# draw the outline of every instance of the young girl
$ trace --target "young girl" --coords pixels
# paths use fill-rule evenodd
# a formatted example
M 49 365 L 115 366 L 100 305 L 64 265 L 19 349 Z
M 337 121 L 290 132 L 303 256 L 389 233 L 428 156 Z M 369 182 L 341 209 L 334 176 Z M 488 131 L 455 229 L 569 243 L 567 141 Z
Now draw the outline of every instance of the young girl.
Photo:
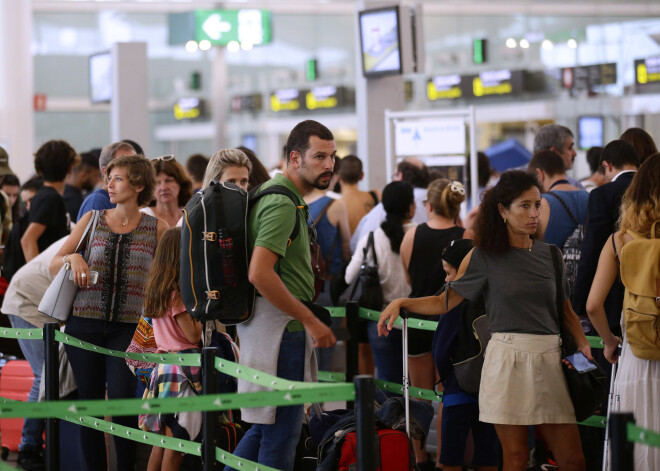
M 474 441 L 474 455 L 471 463 L 478 471 L 495 471 L 499 460 L 498 441 L 493 425 L 479 422 L 478 396 L 467 393 L 460 387 L 454 373 L 450 356 L 457 337 L 462 315 L 466 314 L 470 306 L 469 301 L 464 301 L 460 305 L 440 317 L 433 341 L 432 348 L 435 365 L 439 373 L 443 386 L 443 400 L 441 412 L 441 442 L 440 453 L 436 461 L 441 466 L 435 468 L 450 471 L 462 471 L 466 444 L 471 429 Z M 458 269 L 463 259 L 474 247 L 470 239 L 458 239 L 450 242 L 445 248 L 442 255 L 442 266 L 446 274 L 445 281 L 450 282 L 456 279 Z M 472 303 L 472 308 L 483 309 L 481 303 Z
M 156 251 L 146 287 L 145 314 L 152 318 L 155 339 L 159 352 L 178 353 L 200 353 L 199 347 L 202 331 L 202 324 L 192 318 L 182 303 L 179 284 L 179 269 L 181 228 L 172 228 L 165 232 Z M 201 390 L 201 371 L 199 367 L 190 367 L 159 364 L 152 372 L 150 383 L 143 397 L 147 399 L 157 397 L 184 397 L 198 394 Z M 175 414 L 148 414 L 140 416 L 139 423 L 141 429 L 187 440 L 194 440 L 198 436 L 201 426 L 201 411 Z M 183 458 L 183 453 L 154 446 L 148 464 L 148 471 L 166 470 L 179 470 Z

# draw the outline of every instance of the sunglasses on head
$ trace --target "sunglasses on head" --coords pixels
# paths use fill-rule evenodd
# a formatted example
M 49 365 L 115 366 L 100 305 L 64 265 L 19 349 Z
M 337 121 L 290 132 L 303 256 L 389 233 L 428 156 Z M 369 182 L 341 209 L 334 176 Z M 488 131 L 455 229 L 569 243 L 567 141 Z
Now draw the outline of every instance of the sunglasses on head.
M 172 154 L 168 154 L 170 155 L 165 155 L 150 160 L 152 161 L 169 161 L 175 159 L 175 156 Z

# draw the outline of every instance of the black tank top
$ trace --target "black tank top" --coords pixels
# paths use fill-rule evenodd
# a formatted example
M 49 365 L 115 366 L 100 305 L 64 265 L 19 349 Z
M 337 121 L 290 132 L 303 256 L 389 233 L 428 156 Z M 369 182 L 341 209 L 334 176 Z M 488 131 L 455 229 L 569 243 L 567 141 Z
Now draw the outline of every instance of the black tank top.
M 414 239 L 411 257 L 408 269 L 411 283 L 411 291 L 410 298 L 429 296 L 437 293 L 444 284 L 445 274 L 442 265 L 442 253 L 444 249 L 452 240 L 461 239 L 465 231 L 462 227 L 456 226 L 446 229 L 433 229 L 424 223 L 417 226 Z

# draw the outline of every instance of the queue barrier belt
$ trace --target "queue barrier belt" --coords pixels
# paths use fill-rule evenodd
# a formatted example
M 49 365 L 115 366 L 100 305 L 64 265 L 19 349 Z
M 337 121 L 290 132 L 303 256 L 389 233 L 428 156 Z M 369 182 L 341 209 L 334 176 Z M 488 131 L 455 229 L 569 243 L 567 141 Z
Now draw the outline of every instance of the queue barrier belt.
M 655 447 L 660 449 L 660 433 L 642 428 L 637 425 L 633 423 L 627 423 L 627 437 L 628 441 L 633 442 Z
M 75 424 L 82 425 L 106 433 L 148 445 L 169 449 L 196 456 L 201 456 L 201 443 L 170 437 L 163 435 L 123 426 L 94 417 L 67 414 L 58 418 Z M 216 460 L 223 464 L 247 471 L 277 471 L 276 469 L 238 457 L 216 446 Z M 0 462 L 0 471 L 13 470 L 13 467 Z M 5 399 L 4 402 L 21 402 Z

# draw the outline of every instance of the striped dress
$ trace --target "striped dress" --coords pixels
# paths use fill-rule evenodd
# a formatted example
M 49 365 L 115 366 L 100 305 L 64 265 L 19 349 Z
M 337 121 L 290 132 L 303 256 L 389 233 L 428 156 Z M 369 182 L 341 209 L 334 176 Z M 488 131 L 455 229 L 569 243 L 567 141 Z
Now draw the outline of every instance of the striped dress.
M 155 217 L 143 214 L 138 226 L 131 232 L 123 234 L 114 233 L 106 223 L 104 215 L 105 211 L 101 211 L 98 224 L 91 247 L 88 263 L 90 271 L 98 271 L 98 282 L 88 288 L 80 288 L 73 305 L 73 316 L 125 323 L 137 323 L 141 315 L 145 292 L 145 285 L 157 243 L 157 221 Z

